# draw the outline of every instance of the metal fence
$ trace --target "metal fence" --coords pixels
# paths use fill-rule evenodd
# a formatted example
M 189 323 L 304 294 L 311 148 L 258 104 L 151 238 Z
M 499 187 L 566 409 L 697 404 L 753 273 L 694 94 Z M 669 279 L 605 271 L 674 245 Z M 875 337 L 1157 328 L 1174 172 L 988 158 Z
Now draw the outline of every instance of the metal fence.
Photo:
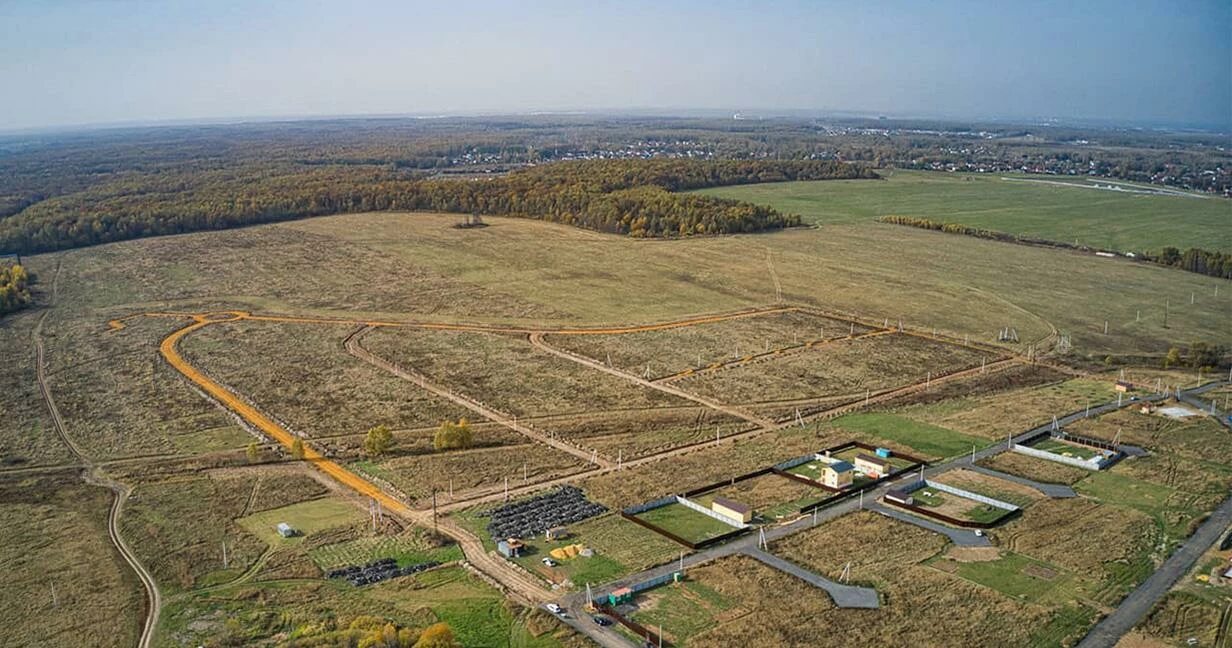
M 1033 448 L 1019 444 L 1015 444 L 1012 448 L 1015 452 L 1043 459 L 1094 471 L 1100 470 L 1104 465 L 1105 461 L 1095 462 L 1087 461 L 1072 457 L 1067 457 L 1054 453 Z
M 968 499 L 980 502 L 984 504 L 1010 511 L 1018 510 L 1020 507 L 1012 504 L 949 485 L 925 479 L 923 483 L 931 488 L 945 492 Z
M 693 510 L 708 516 L 719 521 L 739 529 L 747 529 L 748 525 L 741 521 L 735 520 L 696 503 L 682 496 L 676 496 L 676 502 Z
M 675 495 L 670 495 L 665 497 L 625 508 L 623 512 L 628 515 L 636 515 L 651 510 L 672 504 L 677 501 Z

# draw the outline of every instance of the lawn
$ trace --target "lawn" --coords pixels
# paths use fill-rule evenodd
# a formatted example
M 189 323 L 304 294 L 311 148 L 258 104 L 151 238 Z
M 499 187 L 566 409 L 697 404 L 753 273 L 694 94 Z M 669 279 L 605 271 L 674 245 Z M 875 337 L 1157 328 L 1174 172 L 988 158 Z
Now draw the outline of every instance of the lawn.
M 559 584 L 570 580 L 575 589 L 584 588 L 587 583 L 596 585 L 609 582 L 637 571 L 668 562 L 678 557 L 682 549 L 680 545 L 656 533 L 614 514 L 607 514 L 568 526 L 569 536 L 561 540 L 548 542 L 539 537 L 527 540 L 523 556 L 515 561 L 531 572 L 538 574 L 548 581 Z M 571 544 L 580 544 L 595 551 L 593 556 L 556 560 L 557 566 L 549 568 L 542 564 L 542 558 L 547 557 L 552 549 Z
M 346 566 L 365 564 L 381 558 L 395 558 L 401 567 L 432 561 L 442 563 L 462 559 L 462 552 L 456 544 L 441 546 L 430 546 L 421 539 L 412 535 L 370 535 L 338 543 L 330 544 L 312 549 L 308 552 L 312 561 L 323 571 Z
M 755 518 L 774 520 L 797 514 L 803 506 L 831 495 L 822 489 L 774 474 L 767 474 L 714 490 L 691 498 L 695 502 L 703 506 L 709 507 L 716 497 L 723 497 L 749 506 L 753 508 Z
M 702 583 L 687 579 L 681 582 L 665 585 L 639 594 L 635 601 L 639 610 L 630 616 L 635 621 L 651 629 L 663 628 L 664 640 L 687 645 L 688 639 L 714 626 L 717 618 L 736 606 L 735 602 Z
M 1067 442 L 1049 437 L 1046 437 L 1030 445 L 1032 448 L 1063 456 L 1086 460 L 1102 457 L 1103 453 L 1094 448 L 1076 443 Z
M 290 546 L 301 543 L 306 535 L 329 528 L 345 526 L 363 521 L 368 518 L 365 513 L 353 503 L 337 497 L 326 497 L 264 511 L 238 519 L 237 522 L 255 536 L 272 546 Z M 290 538 L 280 537 L 276 525 L 283 522 L 290 525 L 300 534 Z
M 678 503 L 674 503 L 637 514 L 638 518 L 662 528 L 684 539 L 695 543 L 710 539 L 736 530 L 737 528 L 693 510 Z
M 921 454 L 937 459 L 953 457 L 970 452 L 973 447 L 984 447 L 990 444 L 987 439 L 960 433 L 940 426 L 923 423 L 901 415 L 882 413 L 861 413 L 842 416 L 834 420 L 833 425 L 852 431 L 902 444 Z
M 883 182 L 855 181 L 793 182 L 704 189 L 701 193 L 766 204 L 803 216 L 807 221 L 822 224 L 862 223 L 887 215 L 899 215 L 943 221 L 1021 235 L 1127 251 L 1158 250 L 1166 245 L 1232 251 L 1228 205 L 1217 197 L 1152 196 L 1087 188 L 1095 183 L 1108 184 L 1107 179 L 1063 178 L 1001 174 L 986 175 L 890 170 Z M 1063 180 L 1075 186 L 1037 182 Z M 1109 226 L 1114 214 L 1116 227 Z

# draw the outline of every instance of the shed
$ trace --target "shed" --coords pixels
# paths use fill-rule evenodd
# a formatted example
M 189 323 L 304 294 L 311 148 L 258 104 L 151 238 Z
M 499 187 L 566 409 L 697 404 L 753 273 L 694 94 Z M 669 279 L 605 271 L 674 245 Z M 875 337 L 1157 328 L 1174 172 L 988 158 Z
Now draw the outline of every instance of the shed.
M 1143 414 L 1149 414 L 1154 413 L 1155 407 L 1154 403 L 1147 401 L 1149 402 L 1143 402 L 1140 407 L 1140 412 Z
M 633 591 L 628 586 L 612 591 L 608 596 L 608 603 L 613 606 L 631 601 L 634 595 Z
M 1118 380 L 1115 384 L 1114 389 L 1119 392 L 1127 392 L 1131 391 L 1134 387 L 1132 383 L 1122 380 Z
M 748 523 L 752 519 L 753 511 L 749 506 L 723 497 L 715 497 L 711 505 L 711 509 L 715 512 L 725 517 L 737 520 L 744 523 Z
M 876 456 L 884 459 L 888 459 L 892 454 L 890 449 L 881 447 L 877 447 L 875 451 Z
M 518 539 L 514 538 L 508 538 L 497 543 L 497 548 L 500 553 L 507 558 L 515 558 L 520 557 L 521 553 L 524 548 L 524 543 Z
M 856 469 L 872 477 L 880 477 L 889 474 L 892 470 L 892 465 L 888 460 L 875 456 L 863 453 L 859 453 L 855 458 L 854 464 Z
M 911 494 L 901 489 L 893 489 L 886 493 L 885 498 L 887 501 L 907 505 L 909 506 L 914 504 L 914 499 Z
M 296 530 L 288 524 L 284 522 L 277 523 L 277 530 L 280 536 L 284 538 L 289 538 L 296 535 Z
M 548 541 L 554 541 L 563 539 L 568 536 L 568 531 L 566 527 L 560 526 L 548 529 L 545 533 L 545 539 Z

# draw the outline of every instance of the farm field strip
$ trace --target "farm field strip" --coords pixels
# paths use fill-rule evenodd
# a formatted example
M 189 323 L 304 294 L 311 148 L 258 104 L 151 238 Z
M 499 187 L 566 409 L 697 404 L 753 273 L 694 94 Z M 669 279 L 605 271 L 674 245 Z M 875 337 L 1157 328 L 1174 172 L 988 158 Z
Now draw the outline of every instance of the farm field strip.
M 652 379 L 651 382 L 662 383 L 675 381 L 686 377 L 703 375 L 716 372 L 725 369 L 743 366 L 759 362 L 769 361 L 789 355 L 823 347 L 841 342 L 893 334 L 894 330 L 880 330 L 839 338 L 808 341 L 800 344 L 777 348 L 727 361 L 716 362 L 704 367 L 696 369 L 687 369 L 670 375 Z

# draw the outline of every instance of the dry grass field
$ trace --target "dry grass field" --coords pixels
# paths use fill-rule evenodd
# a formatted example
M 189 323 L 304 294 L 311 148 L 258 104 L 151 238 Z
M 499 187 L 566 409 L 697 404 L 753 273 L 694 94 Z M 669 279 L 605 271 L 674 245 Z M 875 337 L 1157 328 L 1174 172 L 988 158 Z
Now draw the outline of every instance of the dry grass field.
M 663 462 L 653 462 L 602 475 L 587 478 L 580 484 L 590 497 L 614 509 L 624 508 L 670 494 L 683 492 L 775 464 L 781 461 L 837 444 L 842 440 L 835 434 L 818 433 L 810 429 L 792 428 L 733 442 L 724 442 L 716 446 L 707 446 Z
M 570 454 L 542 445 L 529 443 L 495 448 L 447 451 L 429 454 L 396 456 L 373 461 L 361 461 L 350 464 L 351 469 L 386 480 L 419 505 L 424 505 L 435 487 L 441 502 L 448 502 L 450 487 L 458 498 L 503 489 L 507 477 L 510 488 L 518 487 L 577 473 L 590 468 L 589 464 Z
M 869 389 L 875 391 L 925 380 L 930 371 L 934 376 L 979 364 L 986 354 L 955 346 L 904 335 L 887 335 L 878 337 L 844 341 L 771 360 L 688 377 L 678 381 L 679 387 L 719 400 L 739 403 L 811 398 L 854 393 Z
M 935 481 L 967 490 L 979 494 L 1023 507 L 1027 506 L 1046 498 L 1042 493 L 1032 488 L 970 470 L 960 468 L 946 472 L 931 478 Z
M 1171 591 L 1151 612 L 1141 626 L 1142 630 L 1155 637 L 1161 638 L 1174 645 L 1183 645 L 1191 638 L 1197 639 L 1199 646 L 1214 646 L 1221 618 L 1221 609 L 1189 594 Z
M 1084 469 L 1013 452 L 1004 452 L 987 459 L 980 460 L 979 465 L 1010 474 L 1043 482 L 1071 485 L 1089 476 L 1091 471 Z
M 377 329 L 364 338 L 364 346 L 377 355 L 419 372 L 435 383 L 480 401 L 503 412 L 522 417 L 581 413 L 614 409 L 686 406 L 692 403 L 678 397 L 635 385 L 628 381 L 547 353 L 514 336 L 465 332 Z
M 819 340 L 832 340 L 846 336 L 853 331 L 858 334 L 868 331 L 867 327 L 804 313 L 784 312 L 668 330 L 627 334 L 597 335 L 553 335 L 546 339 L 556 347 L 606 362 L 609 356 L 614 366 L 641 376 L 648 365 L 653 376 L 664 376 L 691 368 L 702 368 L 717 362 L 726 362 L 767 351 Z
M 341 342 L 356 327 L 344 325 L 311 325 L 269 322 L 216 323 L 186 338 L 181 346 L 186 359 L 300 433 L 310 437 L 361 434 L 378 424 L 397 429 L 428 427 L 467 416 L 469 411 L 348 354 Z
M 549 430 L 557 436 L 596 450 L 610 458 L 622 457 L 626 460 L 665 451 L 680 446 L 714 440 L 716 431 L 722 437 L 751 429 L 752 425 L 741 419 L 703 407 L 614 410 L 581 415 L 536 419 L 532 422 L 538 429 Z
M 853 581 L 876 584 L 884 599 L 879 610 L 841 610 L 834 607 L 827 595 L 805 583 L 747 558 L 731 558 L 689 571 L 689 576 L 749 611 L 747 615 L 721 622 L 685 643 L 689 648 L 741 645 L 778 645 L 843 646 L 873 644 L 932 645 L 939 636 L 954 644 L 1028 646 L 1033 627 L 1048 620 L 1045 608 L 1024 604 L 918 564 L 939 552 L 946 544 L 941 536 L 868 512 L 845 516 L 772 545 L 772 552 L 834 579 L 851 560 Z
M 47 324 L 48 382 L 68 427 L 68 433 L 95 460 L 158 454 L 194 454 L 221 449 L 242 447 L 252 439 L 232 418 L 190 389 L 187 382 L 158 356 L 157 347 L 162 338 L 186 324 L 187 320 L 141 318 L 119 331 L 110 331 L 102 319 L 62 319 L 50 317 Z
M 1087 379 L 1073 379 L 1062 382 L 973 397 L 959 398 L 926 404 L 906 406 L 895 411 L 904 416 L 965 434 L 1003 441 L 1009 433 L 1019 433 L 1050 421 L 1053 416 L 1062 416 L 1084 408 L 1114 401 L 1116 397 L 1112 382 Z
M 139 582 L 107 540 L 106 517 L 113 497 L 109 490 L 83 484 L 74 471 L 57 476 L 19 478 L 12 476 L 0 480 L 0 525 L 4 541 L 0 543 L 0 567 L 4 605 L 0 606 L 0 644 L 7 646 L 88 645 L 135 645 L 143 606 L 143 594 Z
M 36 355 L 32 335 L 42 313 L 36 310 L 7 316 L 0 320 L 0 366 L 5 367 L 0 373 L 0 409 L 4 414 L 0 419 L 0 470 L 67 463 L 72 460 L 72 455 L 51 428 L 50 417 L 39 393 L 36 380 Z

